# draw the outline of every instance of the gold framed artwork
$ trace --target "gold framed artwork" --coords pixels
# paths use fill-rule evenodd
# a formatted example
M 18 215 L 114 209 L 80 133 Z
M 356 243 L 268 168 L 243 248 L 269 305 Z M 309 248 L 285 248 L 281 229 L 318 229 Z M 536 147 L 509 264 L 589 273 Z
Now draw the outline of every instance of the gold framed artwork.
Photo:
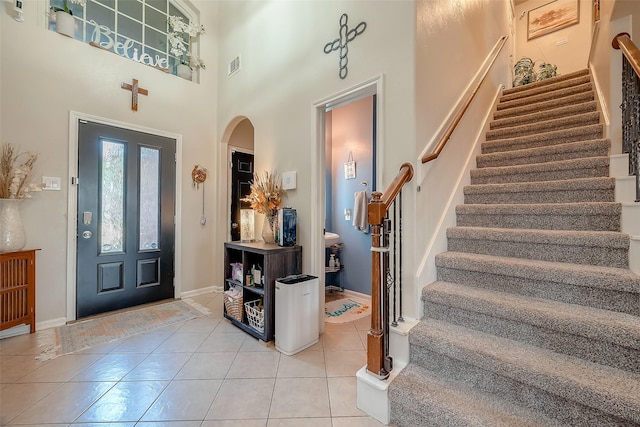
M 556 0 L 539 7 L 528 12 L 527 35 L 528 40 L 543 36 L 569 26 L 579 23 L 579 0 Z

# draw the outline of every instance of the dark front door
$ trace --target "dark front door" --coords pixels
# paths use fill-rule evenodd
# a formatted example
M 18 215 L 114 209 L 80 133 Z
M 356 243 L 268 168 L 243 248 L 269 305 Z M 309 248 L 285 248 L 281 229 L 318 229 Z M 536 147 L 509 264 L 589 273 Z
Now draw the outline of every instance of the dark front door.
M 240 199 L 249 195 L 250 191 L 250 185 L 253 179 L 254 165 L 254 155 L 236 151 L 232 151 L 231 196 L 231 240 L 234 241 L 240 240 L 240 208 L 250 207 L 247 202 L 242 202 Z
M 89 122 L 79 121 L 78 160 L 77 263 L 76 281 L 77 295 L 77 318 L 174 297 L 175 207 L 175 163 L 176 143 L 175 139 Z

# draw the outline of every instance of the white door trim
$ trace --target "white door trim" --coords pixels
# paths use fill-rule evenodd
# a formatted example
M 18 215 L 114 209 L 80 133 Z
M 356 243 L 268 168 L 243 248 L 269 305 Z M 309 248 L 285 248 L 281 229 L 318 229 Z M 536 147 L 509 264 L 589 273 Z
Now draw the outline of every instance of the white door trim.
M 311 210 L 311 237 L 310 246 L 311 268 L 312 274 L 319 277 L 319 302 L 320 306 L 319 315 L 320 332 L 324 332 L 324 304 L 325 300 L 324 285 L 325 257 L 323 232 L 325 220 L 325 199 L 326 195 L 325 182 L 325 171 L 326 167 L 325 156 L 325 114 L 327 110 L 369 96 L 376 95 L 376 182 L 382 182 L 383 160 L 384 134 L 384 105 L 383 75 L 379 75 L 317 101 L 312 104 L 312 131 L 311 140 L 315 142 L 311 151 L 311 164 L 312 168 L 311 181 L 311 206 L 318 207 Z
M 175 225 L 175 262 L 174 297 L 179 298 L 181 294 L 181 250 L 180 252 L 181 242 L 182 178 L 182 135 L 151 128 L 74 111 L 70 111 L 69 120 L 69 169 L 68 196 L 67 251 L 67 288 L 66 321 L 76 320 L 76 272 L 77 200 L 76 184 L 71 182 L 72 178 L 78 178 L 78 120 L 84 120 L 139 132 L 143 132 L 176 140 L 176 202 Z

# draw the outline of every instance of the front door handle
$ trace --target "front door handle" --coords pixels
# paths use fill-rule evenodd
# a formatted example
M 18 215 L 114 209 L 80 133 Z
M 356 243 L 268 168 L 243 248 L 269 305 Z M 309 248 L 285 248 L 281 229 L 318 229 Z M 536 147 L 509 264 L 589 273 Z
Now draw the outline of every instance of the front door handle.
M 231 224 L 232 229 L 234 229 L 234 230 L 238 228 L 238 224 L 234 222 Z
M 85 231 L 82 233 L 82 237 L 85 239 L 90 239 L 92 236 L 92 232 L 90 231 Z

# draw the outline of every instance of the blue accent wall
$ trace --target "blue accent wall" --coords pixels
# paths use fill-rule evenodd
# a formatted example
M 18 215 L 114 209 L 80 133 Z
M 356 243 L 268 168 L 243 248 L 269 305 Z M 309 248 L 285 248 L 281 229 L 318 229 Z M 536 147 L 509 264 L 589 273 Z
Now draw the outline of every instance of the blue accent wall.
M 358 231 L 352 224 L 354 209 L 354 194 L 365 189 L 369 198 L 374 185 L 374 101 L 373 97 L 368 97 L 335 109 L 330 113 L 331 135 L 330 148 L 327 148 L 327 168 L 331 173 L 327 180 L 327 230 L 339 234 L 344 245 L 339 258 L 344 267 L 340 277 L 341 285 L 346 289 L 369 295 L 371 291 L 371 234 Z M 356 165 L 356 178 L 352 179 L 345 179 L 344 164 L 349 158 L 351 152 Z M 351 209 L 351 219 L 345 220 L 344 209 Z M 362 183 L 367 182 L 366 188 Z

